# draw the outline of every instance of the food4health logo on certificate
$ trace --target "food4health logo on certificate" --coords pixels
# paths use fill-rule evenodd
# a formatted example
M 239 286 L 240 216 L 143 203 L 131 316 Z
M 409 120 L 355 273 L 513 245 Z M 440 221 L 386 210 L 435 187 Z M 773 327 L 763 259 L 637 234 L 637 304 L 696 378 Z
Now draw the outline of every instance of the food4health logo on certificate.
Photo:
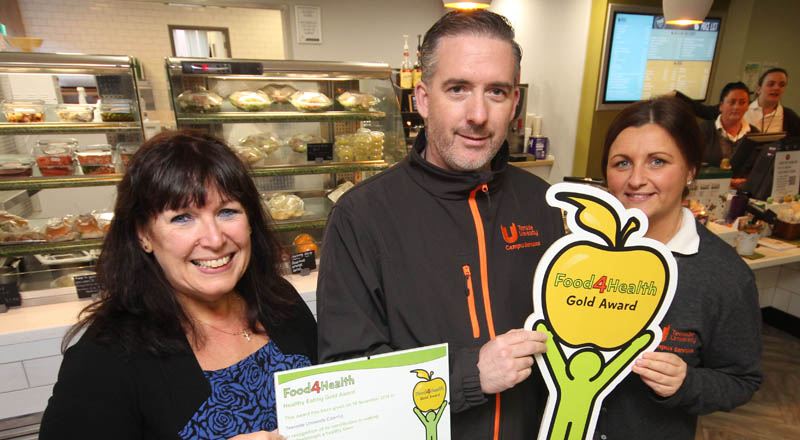
M 275 375 L 276 404 L 279 430 L 282 435 L 292 440 L 324 439 L 329 440 L 347 439 L 416 440 L 450 440 L 449 393 L 449 369 L 447 344 L 431 346 L 281 372 Z
M 561 183 L 551 186 L 546 195 L 548 203 L 566 211 L 567 224 L 572 233 L 559 239 L 546 251 L 535 272 L 533 291 L 534 313 L 529 316 L 524 326 L 527 330 L 536 330 L 548 334 L 547 351 L 536 356 L 536 363 L 547 384 L 549 395 L 538 439 L 591 439 L 603 399 L 631 372 L 632 363 L 642 352 L 655 350 L 661 339 L 660 324 L 672 301 L 677 281 L 677 266 L 671 252 L 660 242 L 644 237 L 648 227 L 647 217 L 638 209 L 626 210 L 616 198 L 604 191 L 587 185 Z

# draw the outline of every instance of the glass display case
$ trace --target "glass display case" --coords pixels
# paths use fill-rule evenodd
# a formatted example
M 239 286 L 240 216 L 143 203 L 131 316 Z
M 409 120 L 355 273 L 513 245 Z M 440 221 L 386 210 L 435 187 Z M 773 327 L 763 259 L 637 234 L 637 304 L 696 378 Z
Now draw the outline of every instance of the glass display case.
M 44 291 L 73 286 L 74 272 L 90 271 L 97 257 L 114 202 L 115 186 L 120 180 L 122 167 L 117 145 L 127 143 L 140 144 L 144 138 L 135 81 L 134 59 L 127 56 L 101 56 L 2 52 L 0 56 L 0 93 L 3 99 L 3 113 L 0 117 L 0 294 L 19 291 Z
M 200 129 L 224 139 L 251 169 L 251 173 L 275 222 L 275 227 L 288 254 L 298 250 L 294 243 L 310 234 L 315 245 L 320 243 L 326 218 L 338 195 L 345 189 L 387 168 L 404 157 L 406 150 L 399 105 L 391 82 L 391 68 L 383 64 L 302 61 L 168 58 L 166 62 L 173 108 L 178 127 Z

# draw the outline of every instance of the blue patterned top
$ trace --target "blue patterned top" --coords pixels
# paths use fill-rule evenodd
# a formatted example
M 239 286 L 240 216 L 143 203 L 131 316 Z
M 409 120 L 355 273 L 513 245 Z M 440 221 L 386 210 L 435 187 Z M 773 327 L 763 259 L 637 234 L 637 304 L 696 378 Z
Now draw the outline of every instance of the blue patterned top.
M 210 384 L 212 393 L 178 434 L 183 440 L 194 439 L 228 439 L 237 435 L 260 431 L 271 431 L 277 429 L 277 418 L 275 408 L 275 395 L 273 373 L 311 365 L 309 358 L 303 355 L 284 355 L 271 339 L 263 347 L 246 358 L 231 366 L 220 370 L 203 372 Z

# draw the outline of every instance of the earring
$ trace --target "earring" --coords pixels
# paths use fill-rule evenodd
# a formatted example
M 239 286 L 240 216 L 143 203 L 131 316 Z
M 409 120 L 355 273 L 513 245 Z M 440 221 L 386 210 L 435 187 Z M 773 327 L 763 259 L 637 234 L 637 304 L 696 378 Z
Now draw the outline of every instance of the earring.
M 692 179 L 688 179 L 686 183 L 688 185 L 690 185 L 691 184 L 693 180 Z

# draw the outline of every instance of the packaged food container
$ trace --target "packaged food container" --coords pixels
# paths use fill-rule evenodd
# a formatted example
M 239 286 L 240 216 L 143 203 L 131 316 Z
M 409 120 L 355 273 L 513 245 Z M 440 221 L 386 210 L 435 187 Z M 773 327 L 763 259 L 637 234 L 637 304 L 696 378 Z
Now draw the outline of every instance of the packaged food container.
M 34 161 L 33 156 L 16 154 L 5 154 L 0 156 L 0 178 L 28 177 L 32 175 L 33 165 Z
M 352 111 L 368 111 L 379 103 L 381 101 L 374 96 L 368 93 L 364 93 L 353 91 L 349 91 L 343 93 L 337 97 L 337 101 L 345 108 Z
M 317 111 L 323 111 L 332 105 L 331 99 L 324 94 L 319 92 L 305 91 L 299 91 L 290 96 L 290 102 L 297 110 L 310 112 Z
M 73 153 L 78 146 L 77 140 L 70 138 L 65 139 L 57 139 L 39 140 L 35 149 L 36 161 L 40 171 L 43 176 L 62 176 L 74 174 Z
M 79 147 L 75 154 L 84 175 L 113 174 L 116 172 L 113 162 L 112 149 L 110 145 L 106 144 L 97 144 L 95 145 L 88 145 Z
M 27 102 L 3 102 L 3 108 L 7 121 L 11 123 L 23 123 L 40 122 L 44 121 L 44 103 L 41 101 L 31 101 Z
M 228 97 L 229 101 L 237 108 L 244 111 L 262 111 L 267 109 L 272 102 L 272 99 L 265 93 L 261 91 L 236 91 Z
M 56 114 L 61 122 L 93 122 L 95 106 L 91 105 L 77 104 L 61 104 L 56 107 Z
M 133 142 L 121 142 L 117 144 L 117 149 L 119 153 L 121 165 L 123 170 L 126 170 L 133 156 L 140 146 L 140 144 Z
M 297 90 L 290 85 L 282 84 L 270 84 L 261 89 L 265 93 L 272 99 L 277 102 L 289 102 L 290 98 Z
M 131 104 L 129 100 L 121 100 L 119 101 L 103 102 L 100 106 L 100 115 L 103 122 L 127 122 L 136 121 L 133 113 Z
M 202 113 L 219 112 L 224 99 L 219 95 L 213 92 L 202 89 L 187 91 L 182 92 L 175 100 L 181 112 L 188 113 Z

